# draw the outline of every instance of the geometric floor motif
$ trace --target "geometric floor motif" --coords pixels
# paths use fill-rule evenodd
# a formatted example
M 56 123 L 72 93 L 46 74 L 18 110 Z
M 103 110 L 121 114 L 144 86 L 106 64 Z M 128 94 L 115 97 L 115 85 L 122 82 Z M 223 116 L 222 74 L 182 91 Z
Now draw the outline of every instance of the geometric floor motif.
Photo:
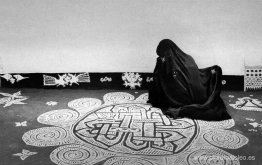
M 0 96 L 1 95 L 5 97 L 1 97 L 0 100 L 0 104 L 4 104 L 3 108 L 4 106 L 4 108 L 7 107 L 8 107 L 15 104 L 27 104 L 22 101 L 24 101 L 28 99 L 26 96 L 22 96 L 21 93 L 21 91 L 19 91 L 17 92 L 12 94 L 6 93 L 4 93 L 0 92 Z
M 228 104 L 231 106 L 236 109 L 240 110 L 253 111 L 262 111 L 262 106 L 261 101 L 260 101 L 257 99 L 252 98 L 248 97 L 244 97 L 242 98 L 238 98 L 238 102 L 237 100 L 235 104 Z
M 139 164 L 146 165 L 169 165 L 173 164 L 186 165 L 211 164 L 238 165 L 240 163 L 237 157 L 222 149 L 238 149 L 245 145 L 249 142 L 248 138 L 237 132 L 228 129 L 236 125 L 233 119 L 217 122 L 213 122 L 189 119 L 185 118 L 175 119 L 169 118 L 162 114 L 161 110 L 146 103 L 148 97 L 147 93 L 141 95 L 137 98 L 128 93 L 122 92 L 112 92 L 104 95 L 103 101 L 95 98 L 82 98 L 70 101 L 68 104 L 68 109 L 60 109 L 47 112 L 39 116 L 37 121 L 48 126 L 26 132 L 22 137 L 23 141 L 28 145 L 40 147 L 57 146 L 50 154 L 51 161 L 59 165 L 70 165 L 95 164 L 101 162 L 105 165 Z

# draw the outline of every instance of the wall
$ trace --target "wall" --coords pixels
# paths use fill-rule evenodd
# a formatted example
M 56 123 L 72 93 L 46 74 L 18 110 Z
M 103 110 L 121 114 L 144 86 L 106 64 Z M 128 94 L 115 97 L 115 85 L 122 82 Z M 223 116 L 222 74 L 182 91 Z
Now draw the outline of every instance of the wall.
M 127 71 L 140 72 L 152 72 L 155 64 L 155 50 L 160 40 L 166 38 L 171 38 L 183 50 L 194 57 L 200 68 L 216 64 L 220 65 L 225 75 L 242 75 L 244 62 L 250 65 L 257 65 L 262 63 L 262 52 L 261 48 L 262 42 L 262 1 L 258 0 L 166 0 L 42 0 L 11 0 L 9 1 L 0 1 L 0 64 L 4 73 L 26 73 L 47 72 L 51 73 L 60 72 L 123 72 Z

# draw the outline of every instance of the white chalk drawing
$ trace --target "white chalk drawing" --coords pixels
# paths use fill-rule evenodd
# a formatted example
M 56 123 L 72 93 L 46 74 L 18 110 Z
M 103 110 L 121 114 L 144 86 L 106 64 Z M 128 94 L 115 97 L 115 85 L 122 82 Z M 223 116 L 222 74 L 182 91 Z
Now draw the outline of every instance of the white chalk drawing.
M 226 130 L 210 130 L 210 131 L 204 134 L 203 136 L 205 140 L 215 146 L 224 148 L 233 149 L 239 148 L 244 145 L 242 144 L 247 144 L 248 140 L 246 137 L 236 132 L 234 132 Z
M 53 163 L 60 165 L 88 165 L 95 164 L 99 162 L 105 158 L 112 156 L 112 154 L 100 152 L 100 151 L 93 147 L 92 146 L 84 145 L 72 144 L 74 145 L 68 145 L 62 146 L 56 149 L 50 154 L 50 158 Z
M 24 160 L 28 157 L 32 155 L 34 155 L 38 153 L 36 152 L 32 152 L 28 150 L 23 149 L 21 153 L 12 154 L 14 155 L 12 156 L 16 156 L 20 157 L 21 160 Z
M 249 122 L 247 124 L 243 124 L 246 128 L 247 126 L 247 130 L 250 132 L 259 132 L 257 131 L 262 129 L 262 123 L 260 123 L 256 122 L 256 119 L 252 118 L 247 118 L 245 119 Z
M 22 137 L 23 141 L 28 145 L 39 147 L 58 146 L 50 154 L 51 161 L 58 165 L 79 164 L 90 164 L 103 163 L 104 165 L 121 164 L 167 165 L 176 164 L 197 164 L 201 163 L 208 164 L 215 162 L 225 165 L 238 165 L 241 163 L 232 154 L 222 149 L 236 149 L 240 148 L 248 143 L 249 139 L 240 133 L 228 129 L 233 127 L 235 123 L 233 119 L 223 121 L 215 122 L 196 120 L 186 118 L 174 119 L 166 117 L 159 108 L 151 107 L 153 106 L 147 103 L 148 93 L 145 93 L 136 98 L 131 94 L 124 92 L 112 92 L 104 95 L 103 101 L 95 98 L 82 98 L 70 101 L 68 107 L 73 109 L 63 109 L 50 111 L 43 114 L 38 117 L 38 122 L 52 126 L 32 130 L 25 133 Z M 225 160 L 217 160 L 214 158 L 222 158 Z M 206 155 L 210 159 L 203 159 Z
M 28 99 L 28 97 L 24 96 L 21 95 L 21 91 L 19 91 L 17 92 L 12 94 L 6 93 L 4 93 L 0 92 L 0 96 L 1 95 L 5 97 L 0 98 L 0 104 L 4 104 L 3 108 L 4 107 L 7 107 L 12 105 L 15 104 L 27 104 L 21 101 L 23 101 Z
M 90 83 L 90 78 L 89 73 L 75 74 L 67 73 L 62 75 L 58 74 L 58 80 L 56 77 L 45 75 L 43 75 L 44 81 L 44 86 L 60 86 L 64 87 L 70 85 L 68 86 L 73 86 L 71 85 L 75 84 L 79 85 L 79 83 Z
M 102 83 L 105 82 L 111 82 L 112 80 L 112 78 L 110 77 L 103 77 L 105 78 L 100 78 L 100 80 Z
M 252 122 L 254 123 L 250 123 L 248 124 L 254 127 L 252 128 L 262 127 L 262 125 L 256 122 Z
M 228 95 L 229 98 L 234 98 L 234 95 Z
M 123 86 L 124 85 L 126 87 L 128 87 L 129 85 L 130 89 L 136 89 L 136 86 L 141 87 L 142 82 L 143 78 L 141 78 L 139 73 L 129 72 L 125 72 L 127 73 L 123 73 L 122 78 L 122 79 L 124 82 Z
M 246 118 L 246 120 L 253 121 L 255 121 L 255 119 L 251 118 Z
M 153 165 L 157 164 L 157 163 L 150 160 L 150 159 L 138 157 L 131 157 L 123 156 L 121 157 L 113 157 L 107 160 L 104 164 L 105 165 L 116 165 L 120 164 L 127 165 Z M 159 160 L 159 165 L 160 165 L 164 162 L 160 162 Z
M 116 92 L 112 93 L 108 93 L 103 96 L 103 101 L 104 99 L 105 104 L 113 104 L 120 103 L 133 102 L 135 97 L 131 94 L 124 92 Z
M 242 98 L 238 98 L 238 101 L 235 102 L 235 104 L 228 104 L 231 106 L 236 109 L 240 110 L 253 111 L 262 111 L 262 106 L 261 101 L 260 101 L 257 99 L 252 98 L 248 97 L 244 97 Z
M 76 121 L 79 116 L 79 112 L 68 109 L 61 109 L 57 110 L 53 110 L 45 113 L 39 116 L 37 119 L 38 122 L 44 124 L 51 124 L 57 126 L 71 125 L 72 123 L 72 122 Z
M 226 84 L 226 80 L 222 80 L 221 82 L 223 86 L 224 85 Z
M 153 77 L 147 77 L 146 80 L 146 82 L 153 82 Z
M 1 76 L 1 77 L 10 82 L 13 84 L 14 84 L 16 80 L 15 79 L 11 74 L 5 74 Z
M 189 154 L 188 159 L 188 164 L 191 165 L 236 165 L 240 164 L 239 160 L 238 160 L 237 156 L 232 155 L 229 153 L 225 151 L 219 149 L 209 148 L 206 147 L 202 149 L 198 149 Z
M 248 129 L 249 132 L 257 132 L 257 130 L 255 129 Z
M 69 102 L 68 105 L 68 107 L 73 108 L 71 109 L 77 110 L 78 113 L 80 113 L 80 115 L 87 113 L 89 111 L 99 107 L 102 105 L 102 101 L 98 99 L 94 98 L 80 98 Z
M 45 127 L 37 129 L 36 129 L 26 132 L 22 137 L 23 141 L 28 145 L 37 146 L 41 147 L 42 146 L 54 146 L 66 144 L 70 144 L 74 142 L 74 141 L 71 136 L 69 136 L 68 130 L 64 129 L 66 128 L 54 127 Z
M 49 101 L 45 103 L 50 106 L 54 106 L 58 104 L 58 102 L 53 101 Z
M 138 102 L 142 102 L 146 103 L 148 100 L 148 93 L 145 93 L 141 95 L 134 101 Z
M 230 120 L 217 121 L 219 122 L 214 121 L 210 121 L 198 120 L 198 122 L 202 128 L 206 129 L 207 128 L 211 128 L 215 129 L 219 128 L 228 129 L 234 126 L 235 125 L 235 121 L 232 119 L 228 119 Z
M 15 122 L 15 126 L 18 127 L 26 127 L 27 125 L 27 121 L 22 121 L 24 122 Z
M 9 74 L 5 74 L 1 76 L 3 78 L 10 82 L 12 84 L 13 84 L 22 80 L 25 79 L 30 78 L 28 77 L 24 77 L 19 74 L 12 74 L 14 75 Z

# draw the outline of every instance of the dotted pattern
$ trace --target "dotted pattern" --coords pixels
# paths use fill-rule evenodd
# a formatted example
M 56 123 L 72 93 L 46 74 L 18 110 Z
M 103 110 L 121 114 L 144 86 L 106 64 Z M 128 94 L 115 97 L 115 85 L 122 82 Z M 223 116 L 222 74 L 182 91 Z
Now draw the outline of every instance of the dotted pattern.
M 161 113 L 161 110 L 145 103 L 148 97 L 147 93 L 142 94 L 136 100 L 132 94 L 122 92 L 107 93 L 103 98 L 104 106 L 101 100 L 93 98 L 81 98 L 69 102 L 68 106 L 75 110 L 65 109 L 50 111 L 39 116 L 38 120 L 40 123 L 54 125 L 60 127 L 45 127 L 29 131 L 24 134 L 22 138 L 24 142 L 28 145 L 40 147 L 57 146 L 50 154 L 51 161 L 59 165 L 102 164 L 118 165 L 122 164 L 169 165 L 173 164 L 190 165 L 209 164 L 236 165 L 240 164 L 239 160 L 233 155 L 221 149 L 238 149 L 248 143 L 248 137 L 228 129 L 236 125 L 233 119 L 223 121 L 215 122 L 188 119 L 184 118 L 180 119 L 172 119 L 168 118 Z M 249 98 L 245 98 L 235 105 L 240 108 L 252 106 L 260 108 L 260 104 L 253 99 Z
M 147 103 L 148 99 L 148 93 L 143 93 L 145 94 L 142 94 L 134 101 L 138 102 Z
M 127 157 L 114 157 L 110 159 L 105 162 L 104 165 L 121 165 L 119 164 L 124 165 L 155 165 L 155 163 L 151 162 L 148 160 L 139 158 Z
M 37 121 L 40 123 L 54 125 L 61 126 L 59 125 L 69 124 L 75 121 L 79 116 L 78 112 L 72 110 L 66 109 L 62 109 L 58 110 L 55 110 L 47 112 L 41 115 L 37 118 Z
M 250 89 L 253 90 L 257 90 L 262 89 L 262 66 L 257 66 L 259 67 L 247 67 L 245 68 L 244 85 L 244 89 L 245 91 Z
M 228 129 L 234 126 L 235 124 L 234 120 L 232 119 L 227 119 L 229 120 L 217 121 L 208 121 L 200 120 L 198 121 L 201 127 L 207 129 L 207 128 L 210 129 L 219 128 L 224 129 Z
M 203 138 L 208 142 L 213 145 L 219 147 L 231 149 L 236 149 L 241 147 L 248 143 L 249 140 L 244 136 L 236 132 L 234 132 L 226 130 L 218 130 L 214 131 L 210 131 L 204 134 Z
M 26 132 L 22 137 L 23 141 L 28 145 L 43 147 L 46 146 L 55 146 L 60 145 L 73 143 L 74 142 L 69 135 L 67 130 L 64 129 L 59 127 L 45 127 L 37 129 L 36 129 Z
M 99 107 L 102 103 L 102 101 L 98 99 L 94 98 L 79 98 L 81 99 L 76 99 L 72 101 L 71 100 L 68 104 L 68 108 L 69 107 L 76 110 L 81 113 L 82 111 L 87 112 L 89 110 L 95 109 L 95 108 Z
M 53 151 L 50 156 L 51 161 L 57 164 L 62 165 L 74 165 L 91 164 L 91 162 L 98 158 L 101 152 L 97 152 L 97 151 L 89 147 L 84 146 L 80 145 L 68 145 L 57 148 Z
M 125 103 L 130 102 L 134 100 L 134 96 L 128 93 L 124 92 L 111 92 L 113 93 L 108 93 L 104 95 L 103 99 L 106 105 L 107 104 L 123 103 Z
M 200 149 L 191 153 L 188 157 L 188 161 L 189 165 L 240 165 L 240 163 L 238 159 L 234 156 L 222 150 L 218 149 Z

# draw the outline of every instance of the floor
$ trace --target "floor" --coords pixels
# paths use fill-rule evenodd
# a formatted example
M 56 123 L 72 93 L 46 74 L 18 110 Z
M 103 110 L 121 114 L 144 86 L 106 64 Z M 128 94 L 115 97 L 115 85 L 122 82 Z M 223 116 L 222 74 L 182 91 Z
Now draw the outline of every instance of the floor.
M 54 89 L 0 88 L 0 153 L 1 165 L 94 165 L 98 164 L 109 165 L 182 165 L 215 164 L 236 165 L 240 164 L 253 165 L 262 163 L 262 92 L 247 92 L 223 91 L 221 95 L 233 119 L 219 122 L 210 122 L 185 118 L 179 119 L 171 119 L 162 114 L 161 110 L 146 103 L 147 97 L 147 90 L 128 90 L 124 91 L 110 90 Z

